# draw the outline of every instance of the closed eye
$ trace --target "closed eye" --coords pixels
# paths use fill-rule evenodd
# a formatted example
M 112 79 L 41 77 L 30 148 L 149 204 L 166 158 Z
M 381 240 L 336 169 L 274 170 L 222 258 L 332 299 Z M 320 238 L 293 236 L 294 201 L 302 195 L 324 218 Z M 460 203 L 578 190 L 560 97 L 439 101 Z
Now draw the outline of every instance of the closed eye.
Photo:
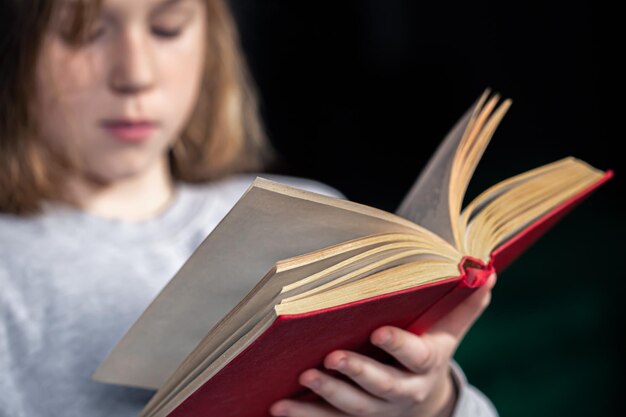
M 91 43 L 95 41 L 99 38 L 104 35 L 105 31 L 105 26 L 101 26 L 91 31 L 87 34 L 85 41 L 87 43 Z
M 183 31 L 183 28 L 165 28 L 153 27 L 151 30 L 153 34 L 159 37 L 166 38 L 175 38 L 179 36 Z

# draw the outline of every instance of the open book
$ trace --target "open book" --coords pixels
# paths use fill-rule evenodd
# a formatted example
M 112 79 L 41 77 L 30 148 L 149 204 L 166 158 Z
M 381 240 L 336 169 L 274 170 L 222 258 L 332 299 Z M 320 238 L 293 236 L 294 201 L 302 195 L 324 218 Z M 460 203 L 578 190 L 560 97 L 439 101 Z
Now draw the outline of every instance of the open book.
M 499 182 L 479 195 L 467 207 L 462 207 L 466 189 L 485 148 L 511 103 L 486 89 L 447 135 L 395 214 L 349 201 L 309 192 L 258 177 L 125 335 L 93 375 L 97 381 L 157 389 L 141 416 L 267 416 L 270 404 L 279 399 L 307 394 L 296 378 L 303 370 L 321 365 L 325 355 L 336 349 L 355 350 L 386 361 L 385 353 L 369 344 L 369 333 L 383 325 L 395 325 L 419 334 L 481 286 L 493 270 L 499 273 L 574 206 L 614 175 L 611 170 L 603 172 L 571 156 Z

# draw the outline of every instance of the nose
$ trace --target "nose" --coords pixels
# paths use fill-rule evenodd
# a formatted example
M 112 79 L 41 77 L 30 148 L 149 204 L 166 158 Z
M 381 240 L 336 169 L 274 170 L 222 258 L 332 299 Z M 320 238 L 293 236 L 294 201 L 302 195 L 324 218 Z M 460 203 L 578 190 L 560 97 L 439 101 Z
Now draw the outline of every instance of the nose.
M 140 93 L 150 89 L 154 86 L 156 74 L 155 62 L 154 55 L 149 42 L 142 34 L 139 30 L 130 30 L 130 29 L 120 34 L 112 55 L 109 84 L 114 93 L 127 95 Z

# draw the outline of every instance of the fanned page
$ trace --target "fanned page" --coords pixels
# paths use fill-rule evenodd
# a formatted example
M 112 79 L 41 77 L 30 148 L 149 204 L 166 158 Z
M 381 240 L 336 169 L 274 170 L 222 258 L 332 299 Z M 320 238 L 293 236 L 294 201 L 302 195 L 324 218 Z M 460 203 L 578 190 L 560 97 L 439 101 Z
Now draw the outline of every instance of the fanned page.
M 496 108 L 500 96 L 496 94 L 483 106 L 483 97 L 477 106 L 466 128 L 454 157 L 451 170 L 451 178 L 448 189 L 449 201 L 449 215 L 455 247 L 464 252 L 462 229 L 460 222 L 461 208 L 471 178 L 496 129 L 512 103 L 512 99 L 507 99 Z
M 491 252 L 489 256 L 490 260 L 490 265 L 497 271 L 502 271 L 508 267 L 514 260 L 569 212 L 588 197 L 601 186 L 610 180 L 614 176 L 613 171 L 609 169 L 605 172 L 595 170 L 590 167 L 582 167 L 589 172 L 590 178 L 586 178 L 583 183 L 575 186 L 576 191 L 572 194 L 571 189 L 567 193 L 568 197 L 561 200 L 559 204 L 543 213 L 539 216 L 528 223 L 523 225 L 520 230 L 516 230 L 512 236 L 508 236 L 505 240 L 494 249 L 484 249 Z M 487 241 L 486 245 L 493 245 L 493 241 Z
M 462 253 L 476 258 L 488 264 L 493 250 L 536 222 L 547 213 L 600 180 L 606 173 L 576 158 L 568 157 L 561 160 L 510 178 L 491 187 L 476 198 L 461 212 L 462 204 L 469 182 L 497 127 L 512 104 L 512 100 L 506 99 L 498 106 L 499 93 L 487 100 L 490 90 L 486 89 L 484 93 L 449 134 L 433 157 L 398 211 L 404 217 L 410 218 L 436 232 L 450 242 Z
M 104 382 L 156 389 L 160 387 L 213 327 L 247 295 L 278 260 L 289 258 L 358 238 L 384 233 L 397 233 L 418 234 L 453 250 L 445 241 L 431 232 L 396 215 L 357 203 L 316 194 L 263 179 L 258 177 L 246 192 L 135 323 L 93 375 L 94 379 Z
M 561 160 L 522 174 L 495 185 L 477 197 L 465 210 L 462 216 L 464 249 L 468 253 L 487 262 L 494 249 L 503 244 L 553 210 L 586 190 L 611 177 L 613 173 L 599 170 L 582 161 L 572 157 L 568 157 Z
M 424 227 L 440 236 L 456 247 L 454 235 L 454 222 L 458 221 L 460 207 L 455 213 L 452 204 L 457 196 L 453 193 L 461 193 L 454 184 L 460 180 L 453 176 L 453 169 L 463 157 L 459 152 L 461 143 L 474 140 L 482 125 L 482 117 L 490 112 L 478 113 L 483 109 L 483 105 L 491 90 L 487 88 L 479 98 L 465 113 L 457 122 L 443 140 L 403 200 L 396 212 L 400 216 Z M 460 195 L 461 201 L 464 196 Z

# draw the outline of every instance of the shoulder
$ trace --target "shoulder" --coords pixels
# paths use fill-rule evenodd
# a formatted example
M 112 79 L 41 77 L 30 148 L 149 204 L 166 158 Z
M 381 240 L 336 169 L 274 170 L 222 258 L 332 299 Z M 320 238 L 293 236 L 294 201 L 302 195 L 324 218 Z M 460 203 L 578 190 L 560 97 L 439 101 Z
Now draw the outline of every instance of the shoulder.
M 12 292 L 11 271 L 14 264 L 28 264 L 28 256 L 24 253 L 23 249 L 33 247 L 35 242 L 34 236 L 37 236 L 37 231 L 40 227 L 40 219 L 36 216 L 25 217 L 4 213 L 0 213 L 0 286 L 3 290 L 0 293 L 0 305 L 6 305 L 5 295 Z
M 37 215 L 31 216 L 20 216 L 4 213 L 0 213 L 0 259 L 4 258 L 13 249 L 32 243 L 32 238 L 39 235 L 42 225 L 42 217 Z

